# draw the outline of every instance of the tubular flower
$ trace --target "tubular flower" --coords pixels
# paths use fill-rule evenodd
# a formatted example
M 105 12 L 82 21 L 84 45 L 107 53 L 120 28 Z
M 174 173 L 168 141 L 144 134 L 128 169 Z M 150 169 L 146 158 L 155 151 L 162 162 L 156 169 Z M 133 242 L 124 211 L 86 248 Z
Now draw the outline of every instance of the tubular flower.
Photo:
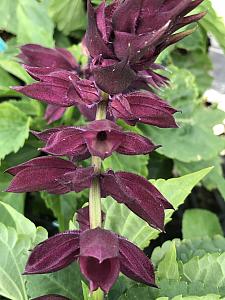
M 40 133 L 34 132 L 37 137 L 46 142 L 46 146 L 42 150 L 50 154 L 62 156 L 66 155 L 75 159 L 83 159 L 92 155 L 101 157 L 103 159 L 111 155 L 113 151 L 123 154 L 128 155 L 147 154 L 157 148 L 150 140 L 138 134 L 127 132 L 123 132 L 122 129 L 113 122 L 109 120 L 101 120 L 97 121 L 94 121 L 83 127 L 65 127 L 50 129 Z
M 121 272 L 132 279 L 147 284 L 151 286 L 155 286 L 154 270 L 150 261 L 140 249 L 132 243 L 110 231 L 99 228 L 82 231 L 68 231 L 56 235 L 43 242 L 34 248 L 28 260 L 24 274 L 41 274 L 54 272 L 63 268 L 76 261 L 79 263 L 81 271 L 90 283 L 90 290 L 94 291 L 100 288 L 107 293 L 113 285 Z
M 131 86 L 136 81 L 141 80 L 147 83 L 158 86 L 166 83 L 166 79 L 155 73 L 155 61 L 160 52 L 170 45 L 180 40 L 191 33 L 192 31 L 186 31 L 174 34 L 175 31 L 190 23 L 195 22 L 202 18 L 205 13 L 198 14 L 186 17 L 186 15 L 204 0 L 186 0 L 182 1 L 176 0 L 129 0 L 119 1 L 115 0 L 107 7 L 104 1 L 97 9 L 94 9 L 88 0 L 88 27 L 85 40 L 86 45 L 93 60 L 91 68 L 97 85 L 104 91 L 110 94 L 116 94 L 122 92 Z M 153 81 L 151 77 L 155 77 Z

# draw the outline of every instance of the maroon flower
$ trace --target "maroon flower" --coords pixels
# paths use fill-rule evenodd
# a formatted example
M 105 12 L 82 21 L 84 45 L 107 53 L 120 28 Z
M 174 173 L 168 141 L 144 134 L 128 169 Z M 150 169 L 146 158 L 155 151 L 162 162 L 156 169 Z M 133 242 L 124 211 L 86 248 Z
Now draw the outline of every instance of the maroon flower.
M 116 118 L 122 119 L 130 125 L 134 125 L 139 122 L 160 127 L 165 128 L 169 128 L 178 127 L 174 119 L 173 114 L 178 111 L 174 109 L 156 95 L 150 92 L 133 92 L 133 93 L 122 95 L 117 95 L 112 98 L 109 105 L 109 109 L 112 115 Z
M 76 219 L 79 224 L 79 229 L 82 231 L 89 229 L 90 229 L 90 225 L 89 210 L 89 206 L 85 206 L 87 207 L 82 208 L 77 211 Z M 102 218 L 102 223 L 104 222 L 105 218 L 105 213 L 103 212 L 101 212 Z
M 154 270 L 150 261 L 141 250 L 130 242 L 110 231 L 98 228 L 82 231 L 69 231 L 55 235 L 42 243 L 35 247 L 28 260 L 24 274 L 41 274 L 54 272 L 59 270 L 78 260 L 81 271 L 90 283 L 90 290 L 93 291 L 100 288 L 107 293 L 118 278 L 120 271 L 132 279 L 147 284 L 151 286 L 155 286 Z
M 74 105 L 80 104 L 90 106 L 94 105 L 100 101 L 99 93 L 94 83 L 94 82 L 85 79 L 81 80 L 75 73 L 68 71 L 57 71 L 43 75 L 38 75 L 39 82 L 24 86 L 13 87 L 13 89 L 29 97 L 51 104 L 64 107 L 68 107 Z
M 76 167 L 72 162 L 64 160 L 60 158 L 54 157 L 39 157 L 41 158 L 36 158 L 12 168 L 5 171 L 10 174 L 15 176 L 11 182 L 7 190 L 9 192 L 13 192 L 17 193 L 24 192 L 40 191 L 45 190 L 53 194 L 62 194 L 66 193 L 70 191 L 74 191 L 78 192 L 90 186 L 92 178 L 94 174 L 94 170 L 92 167 L 84 168 Z
M 112 196 L 116 200 L 120 203 L 124 203 L 127 207 L 144 220 L 151 226 L 158 229 L 163 230 L 164 226 L 164 209 L 174 208 L 172 206 L 156 188 L 143 177 L 137 175 L 132 173 L 124 172 L 114 172 L 110 170 L 106 173 L 101 175 L 100 179 L 101 185 L 101 193 L 102 197 Z
M 106 6 L 105 1 L 95 10 L 88 0 L 88 27 L 85 40 L 86 45 L 93 60 L 92 65 L 92 69 L 97 85 L 104 91 L 110 94 L 116 94 L 122 92 L 128 88 L 136 81 L 140 80 L 155 85 L 160 85 L 165 83 L 166 79 L 158 74 L 155 74 L 155 67 L 154 63 L 160 52 L 170 45 L 178 41 L 192 32 L 186 31 L 174 34 L 174 32 L 186 25 L 197 21 L 203 17 L 205 13 L 201 13 L 196 15 L 184 17 L 204 0 L 186 0 L 182 1 L 178 0 L 164 0 L 160 1 L 146 0 L 130 0 L 120 1 L 114 0 L 111 5 Z M 146 75 L 155 76 L 154 81 L 146 79 Z
M 113 151 L 123 154 L 128 155 L 147 154 L 157 148 L 150 140 L 138 134 L 127 132 L 123 132 L 120 127 L 110 120 L 101 120 L 97 121 L 94 121 L 83 127 L 60 127 L 47 130 L 40 133 L 36 132 L 33 132 L 37 137 L 46 142 L 46 146 L 42 150 L 50 154 L 62 156 L 66 155 L 75 159 L 84 159 L 92 155 L 101 157 L 103 159 L 111 155 Z

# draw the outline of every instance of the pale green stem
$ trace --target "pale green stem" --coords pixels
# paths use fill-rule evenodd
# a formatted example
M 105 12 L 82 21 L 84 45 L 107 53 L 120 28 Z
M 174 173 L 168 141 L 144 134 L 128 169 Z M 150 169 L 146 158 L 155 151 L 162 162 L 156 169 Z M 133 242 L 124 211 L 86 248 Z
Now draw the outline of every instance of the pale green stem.
M 89 208 L 90 224 L 90 228 L 92 229 L 103 226 L 102 225 L 101 206 L 101 200 L 100 185 L 99 180 L 98 178 L 94 178 L 91 185 L 89 195 Z M 107 103 L 106 101 L 102 101 L 102 102 L 98 104 L 98 106 L 96 114 L 96 120 L 104 120 L 106 117 L 106 111 Z M 94 156 L 92 158 L 92 165 L 94 166 L 95 174 L 99 174 L 101 171 L 101 167 L 102 163 L 101 158 Z M 98 290 L 92 293 L 93 300 L 103 300 L 104 298 L 104 294 L 102 290 L 98 288 Z

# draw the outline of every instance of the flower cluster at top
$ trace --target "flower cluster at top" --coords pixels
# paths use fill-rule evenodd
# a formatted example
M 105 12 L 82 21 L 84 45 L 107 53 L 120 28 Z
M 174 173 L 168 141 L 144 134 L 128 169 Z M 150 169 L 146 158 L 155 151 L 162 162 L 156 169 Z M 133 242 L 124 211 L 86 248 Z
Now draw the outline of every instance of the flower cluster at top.
M 204 0 L 114 0 L 109 6 L 104 1 L 95 9 L 88 0 L 88 27 L 83 43 L 89 54 L 89 63 L 84 69 L 80 67 L 70 52 L 62 48 L 50 49 L 32 44 L 22 46 L 20 57 L 26 70 L 37 82 L 24 86 L 13 88 L 27 96 L 47 103 L 46 119 L 51 122 L 61 117 L 67 107 L 75 105 L 90 122 L 80 127 L 59 127 L 32 133 L 45 143 L 42 151 L 51 155 L 39 157 L 7 170 L 14 177 L 8 189 L 11 192 L 47 191 L 54 194 L 61 194 L 73 191 L 78 192 L 88 188 L 92 188 L 93 182 L 97 183 L 102 198 L 112 196 L 117 202 L 122 203 L 153 227 L 162 230 L 164 226 L 164 209 L 173 208 L 160 192 L 144 178 L 135 174 L 123 171 L 115 172 L 111 170 L 104 171 L 93 163 L 90 167 L 81 167 L 80 162 L 90 157 L 103 160 L 115 152 L 126 155 L 148 154 L 157 148 L 149 139 L 136 133 L 125 131 L 115 123 L 120 118 L 130 125 L 143 123 L 164 128 L 177 127 L 173 114 L 177 111 L 154 93 L 152 89 L 168 84 L 168 79 L 156 72 L 164 67 L 155 62 L 159 54 L 168 46 L 180 40 L 192 32 L 192 30 L 175 32 L 179 29 L 202 18 L 204 13 L 186 16 Z M 74 261 L 78 261 L 83 275 L 89 280 L 91 292 L 99 288 L 107 293 L 115 282 L 120 272 L 137 281 L 150 285 L 155 286 L 154 270 L 151 263 L 141 250 L 125 239 L 110 231 L 90 225 L 91 209 L 85 208 L 77 212 L 81 230 L 68 231 L 54 236 L 36 247 L 29 258 L 25 272 L 27 274 L 39 274 L 57 271 L 65 267 Z M 104 213 L 100 218 L 104 219 Z

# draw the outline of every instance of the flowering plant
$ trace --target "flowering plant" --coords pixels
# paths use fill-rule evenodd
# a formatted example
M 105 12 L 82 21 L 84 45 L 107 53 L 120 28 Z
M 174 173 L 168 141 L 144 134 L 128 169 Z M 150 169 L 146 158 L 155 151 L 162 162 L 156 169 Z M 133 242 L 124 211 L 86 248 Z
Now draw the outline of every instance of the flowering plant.
M 24 86 L 17 86 L 13 89 L 27 96 L 47 103 L 46 119 L 51 122 L 61 117 L 67 107 L 76 106 L 90 122 L 82 126 L 57 127 L 40 132 L 31 132 L 45 144 L 41 151 L 50 155 L 36 158 L 6 170 L 14 177 L 7 191 L 16 193 L 38 191 L 46 191 L 52 194 L 64 194 L 72 191 L 79 192 L 89 188 L 89 206 L 78 211 L 77 220 L 80 225 L 79 230 L 72 230 L 57 234 L 35 247 L 28 260 L 24 274 L 41 274 L 54 272 L 66 267 L 75 261 L 79 264 L 81 272 L 89 282 L 90 290 L 101 299 L 109 292 L 121 272 L 133 280 L 156 287 L 153 265 L 141 250 L 131 242 L 111 231 L 104 229 L 104 215 L 101 208 L 101 199 L 110 196 L 127 207 L 154 228 L 164 231 L 165 210 L 173 207 L 160 191 L 143 177 L 129 172 L 121 171 L 103 170 L 102 161 L 116 152 L 125 155 L 147 155 L 159 147 L 147 138 L 132 131 L 125 131 L 115 123 L 119 118 L 131 126 L 141 123 L 164 128 L 178 127 L 173 116 L 177 111 L 155 94 L 155 89 L 168 84 L 168 79 L 159 72 L 164 67 L 156 63 L 156 59 L 164 49 L 191 34 L 193 30 L 176 31 L 189 24 L 202 18 L 205 12 L 186 16 L 203 1 L 201 0 L 186 0 L 182 1 L 170 0 L 161 1 L 149 0 L 115 0 L 107 6 L 104 1 L 95 9 L 88 0 L 88 26 L 83 45 L 89 56 L 88 65 L 82 68 L 67 50 L 60 48 L 52 49 L 33 44 L 28 44 L 21 47 L 20 59 L 23 63 L 25 69 L 37 82 Z M 64 296 L 48 295 L 38 299 L 64 299 Z M 81 162 L 91 157 L 91 166 L 84 166 Z

